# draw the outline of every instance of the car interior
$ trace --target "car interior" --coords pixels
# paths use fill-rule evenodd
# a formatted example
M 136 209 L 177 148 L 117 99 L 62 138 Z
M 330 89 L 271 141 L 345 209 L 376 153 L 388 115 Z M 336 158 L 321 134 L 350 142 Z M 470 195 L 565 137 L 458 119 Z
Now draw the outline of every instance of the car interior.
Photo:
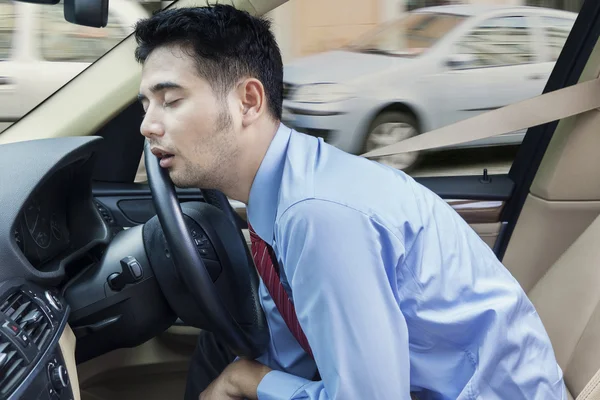
M 257 297 L 258 278 L 249 254 L 249 238 L 243 205 L 229 201 L 221 193 L 207 190 L 174 188 L 167 175 L 145 149 L 144 138 L 138 133 L 143 111 L 136 99 L 142 68 L 134 59 L 135 39 L 130 36 L 0 135 L 0 303 L 0 399 L 73 399 L 102 400 L 183 398 L 189 360 L 201 328 L 218 333 L 239 356 L 258 356 L 269 337 Z M 600 268 L 600 205 L 599 110 L 594 110 L 529 129 L 508 174 L 415 178 L 447 201 L 489 245 L 531 298 L 550 336 L 570 397 L 576 399 L 600 368 Z M 544 91 L 548 92 L 600 77 L 600 2 L 586 0 Z M 260 16 L 282 4 L 286 0 L 236 0 L 227 2 Z M 169 7 L 204 6 L 204 1 L 178 0 Z M 134 181 L 144 156 L 148 182 Z

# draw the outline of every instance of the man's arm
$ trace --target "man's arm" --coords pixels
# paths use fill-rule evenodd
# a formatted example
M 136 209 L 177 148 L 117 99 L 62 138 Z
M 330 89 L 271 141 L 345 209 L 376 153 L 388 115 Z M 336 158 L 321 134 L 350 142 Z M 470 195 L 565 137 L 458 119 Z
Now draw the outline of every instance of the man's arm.
M 297 315 L 312 348 L 323 381 L 314 382 L 277 371 L 268 372 L 258 387 L 258 398 L 268 400 L 295 399 L 410 399 L 410 370 L 407 325 L 396 300 L 396 265 L 404 259 L 404 248 L 401 240 L 360 212 L 335 203 L 318 200 L 307 200 L 293 206 L 284 213 L 279 222 L 277 241 L 287 278 L 291 286 Z

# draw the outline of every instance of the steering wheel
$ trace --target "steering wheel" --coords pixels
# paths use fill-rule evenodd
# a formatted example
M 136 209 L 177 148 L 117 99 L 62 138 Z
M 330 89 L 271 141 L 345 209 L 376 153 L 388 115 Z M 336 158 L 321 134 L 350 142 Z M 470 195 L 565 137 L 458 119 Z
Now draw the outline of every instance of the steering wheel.
M 234 272 L 238 285 L 242 286 L 238 293 L 223 293 L 215 284 L 194 242 L 177 197 L 174 186 L 166 170 L 160 167 L 159 160 L 151 153 L 150 144 L 146 139 L 144 147 L 145 163 L 154 204 L 163 233 L 180 279 L 188 290 L 196 305 L 209 326 L 205 328 L 218 336 L 235 354 L 241 357 L 256 358 L 262 353 L 268 339 L 268 329 L 262 308 L 259 303 L 258 284 L 258 276 L 247 245 L 242 233 L 236 223 L 235 212 L 224 194 L 214 190 L 201 190 L 205 202 L 219 209 L 222 214 L 220 221 L 226 219 L 235 226 L 235 235 L 227 234 L 223 241 L 225 245 L 244 246 L 248 265 L 238 266 Z M 233 316 L 240 310 L 229 310 L 223 296 L 239 296 L 232 304 L 239 304 L 249 315 L 245 315 L 243 320 L 252 322 L 241 323 Z M 230 233 L 232 227 L 228 227 Z

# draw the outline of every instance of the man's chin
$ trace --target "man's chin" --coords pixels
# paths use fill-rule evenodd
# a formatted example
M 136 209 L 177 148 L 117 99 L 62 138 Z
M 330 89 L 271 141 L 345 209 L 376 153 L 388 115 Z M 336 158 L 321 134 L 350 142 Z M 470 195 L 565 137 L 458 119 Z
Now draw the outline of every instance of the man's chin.
M 169 175 L 173 183 L 176 187 L 184 189 L 187 188 L 192 188 L 197 187 L 194 183 L 189 180 L 185 179 L 183 179 L 175 174 L 170 172 Z
M 199 188 L 197 181 L 190 176 L 190 174 L 183 174 L 179 171 L 173 168 L 169 168 L 169 175 L 171 180 L 176 187 L 184 189 L 189 188 Z

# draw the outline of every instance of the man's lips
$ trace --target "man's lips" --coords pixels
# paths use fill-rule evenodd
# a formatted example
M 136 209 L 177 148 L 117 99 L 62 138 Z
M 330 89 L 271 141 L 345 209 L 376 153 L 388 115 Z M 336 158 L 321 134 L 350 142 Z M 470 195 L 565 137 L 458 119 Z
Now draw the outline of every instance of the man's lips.
M 171 153 L 167 151 L 157 147 L 155 147 L 151 149 L 152 154 L 156 156 L 159 160 L 160 166 L 163 168 L 167 168 L 171 166 L 173 161 L 174 155 Z
M 172 155 L 174 154 L 167 151 L 157 147 L 153 147 L 151 150 L 152 154 L 156 156 L 156 157 L 160 159 L 170 157 L 174 156 Z

